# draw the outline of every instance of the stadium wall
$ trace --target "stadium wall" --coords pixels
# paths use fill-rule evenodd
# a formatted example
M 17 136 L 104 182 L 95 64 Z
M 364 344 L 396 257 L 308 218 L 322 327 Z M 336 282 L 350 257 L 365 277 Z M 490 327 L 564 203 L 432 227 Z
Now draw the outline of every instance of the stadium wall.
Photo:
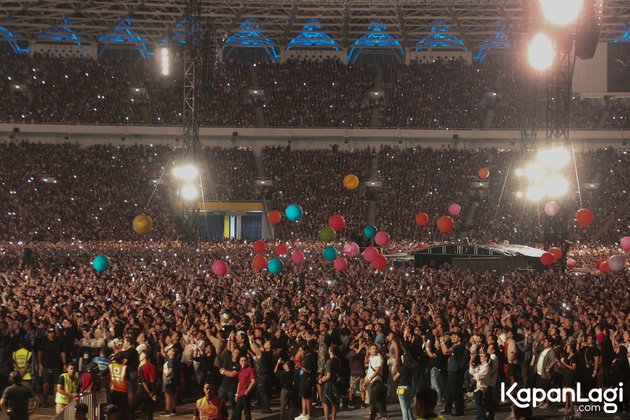
M 503 149 L 520 148 L 520 131 L 480 130 L 419 130 L 397 129 L 328 129 L 306 128 L 297 129 L 283 128 L 200 128 L 200 140 L 204 146 L 244 146 L 251 147 L 257 152 L 266 146 L 289 145 L 296 149 L 322 149 L 336 145 L 341 149 L 361 147 L 377 147 L 383 144 L 401 147 L 411 147 L 418 146 L 471 148 L 494 147 Z M 0 141 L 16 141 L 25 140 L 48 143 L 77 142 L 83 144 L 163 144 L 175 147 L 181 144 L 182 127 L 141 126 L 120 126 L 0 124 Z M 571 132 L 575 149 L 580 150 L 605 147 L 625 147 L 630 137 L 630 131 L 620 130 L 604 130 L 600 131 L 576 130 Z M 545 139 L 545 133 L 541 131 L 538 135 L 539 139 Z

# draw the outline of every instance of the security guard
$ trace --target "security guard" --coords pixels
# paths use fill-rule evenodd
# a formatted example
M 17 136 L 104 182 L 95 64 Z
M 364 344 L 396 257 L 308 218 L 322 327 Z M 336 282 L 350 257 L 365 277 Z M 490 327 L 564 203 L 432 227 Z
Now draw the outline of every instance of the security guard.
M 126 415 L 128 411 L 128 399 L 127 395 L 129 387 L 129 379 L 126 365 L 124 363 L 124 353 L 120 352 L 114 356 L 114 362 L 109 365 L 109 386 L 111 402 L 114 405 L 118 407 L 121 414 Z
M 210 383 L 205 383 L 204 388 L 204 397 L 198 400 L 197 400 L 194 413 L 194 420 L 222 420 L 227 419 L 228 414 L 226 405 L 224 400 L 219 398 L 217 396 L 214 384 Z
M 12 353 L 14 370 L 19 373 L 22 379 L 22 385 L 31 388 L 31 382 L 32 380 L 31 371 L 32 353 L 27 349 L 25 344 L 23 340 L 19 340 L 19 349 Z
M 77 400 L 79 397 L 79 380 L 76 374 L 76 367 L 73 362 L 67 365 L 67 372 L 60 375 L 57 385 L 57 390 L 55 398 L 56 408 L 56 413 L 58 414 L 62 412 L 66 405 L 68 405 L 73 399 Z

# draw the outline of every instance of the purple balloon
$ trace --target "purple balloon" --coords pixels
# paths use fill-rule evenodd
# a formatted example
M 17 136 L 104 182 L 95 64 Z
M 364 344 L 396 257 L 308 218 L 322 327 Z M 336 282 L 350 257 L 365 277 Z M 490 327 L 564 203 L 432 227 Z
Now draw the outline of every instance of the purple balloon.
M 626 236 L 621 239 L 620 243 L 623 250 L 630 250 L 630 236 Z
M 625 266 L 625 264 L 624 257 L 620 255 L 614 255 L 616 256 L 611 256 L 608 260 L 608 265 L 610 269 L 614 272 L 618 272 L 623 270 Z

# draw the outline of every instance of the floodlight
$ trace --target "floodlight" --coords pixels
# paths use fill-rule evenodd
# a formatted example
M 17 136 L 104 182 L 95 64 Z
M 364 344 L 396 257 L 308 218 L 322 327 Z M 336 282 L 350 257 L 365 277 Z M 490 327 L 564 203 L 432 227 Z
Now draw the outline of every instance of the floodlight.
M 545 175 L 545 171 L 541 164 L 535 163 L 529 163 L 525 168 L 525 174 L 528 180 L 533 181 L 539 180 L 543 178 Z
M 161 72 L 163 76 L 169 75 L 170 71 L 170 49 L 167 47 L 162 47 L 160 51 Z
M 561 147 L 557 147 L 551 149 L 539 151 L 538 156 L 538 161 L 542 164 L 549 168 L 560 169 L 567 165 L 570 161 L 571 157 L 569 151 Z
M 562 177 L 558 176 L 552 176 L 544 182 L 544 189 L 546 194 L 551 197 L 558 197 L 562 196 L 568 192 L 569 186 L 567 180 Z
M 538 201 L 544 197 L 544 192 L 541 187 L 535 186 L 530 186 L 527 191 L 527 198 L 532 201 Z
M 582 9 L 583 0 L 539 0 L 540 7 L 545 18 L 551 23 L 555 25 L 562 26 L 567 25 L 577 20 Z
M 516 168 L 515 171 L 515 176 L 520 177 L 522 177 L 524 174 L 524 170 L 521 168 Z
M 180 193 L 181 197 L 185 200 L 190 201 L 195 200 L 198 196 L 199 192 L 197 187 L 192 185 L 186 185 L 181 188 Z
M 528 47 L 528 62 L 535 70 L 542 71 L 548 69 L 553 64 L 554 58 L 554 48 L 552 40 L 546 35 L 542 33 L 537 33 L 531 40 Z
M 191 164 L 183 164 L 185 165 L 176 166 L 173 170 L 173 174 L 176 178 L 181 179 L 187 181 L 191 181 L 197 178 L 199 174 L 197 167 Z

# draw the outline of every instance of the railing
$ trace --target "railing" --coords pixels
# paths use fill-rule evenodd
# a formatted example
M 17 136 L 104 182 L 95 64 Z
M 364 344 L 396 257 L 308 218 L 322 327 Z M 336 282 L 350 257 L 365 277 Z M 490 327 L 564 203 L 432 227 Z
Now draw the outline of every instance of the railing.
M 90 392 L 82 394 L 81 395 L 78 400 L 73 400 L 65 407 L 63 411 L 55 416 L 53 420 L 75 420 L 75 408 L 77 403 L 82 403 L 88 406 L 87 420 L 97 420 L 99 419 L 100 393 Z

